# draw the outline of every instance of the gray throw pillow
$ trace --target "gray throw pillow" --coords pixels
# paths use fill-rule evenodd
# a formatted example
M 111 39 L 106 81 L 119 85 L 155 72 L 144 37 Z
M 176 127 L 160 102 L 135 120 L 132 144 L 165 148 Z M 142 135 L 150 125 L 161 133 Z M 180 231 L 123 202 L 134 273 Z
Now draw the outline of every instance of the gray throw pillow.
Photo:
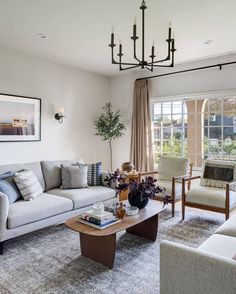
M 61 165 L 62 185 L 62 189 L 69 189 L 80 188 L 84 188 L 88 187 L 87 178 L 87 176 L 88 166 L 83 164 L 77 164 L 75 165 L 69 165 L 71 166 L 65 165 Z
M 24 200 L 25 200 L 29 201 L 34 199 L 38 196 L 43 193 L 43 189 L 38 180 L 32 171 L 28 169 L 26 169 L 15 173 L 15 178 L 14 176 L 15 182 L 16 184 Z
M 5 193 L 3 194 L 7 195 L 9 202 L 9 204 L 11 204 L 22 198 L 20 193 L 15 183 L 14 178 L 14 173 L 10 171 L 0 175 L 0 192 Z

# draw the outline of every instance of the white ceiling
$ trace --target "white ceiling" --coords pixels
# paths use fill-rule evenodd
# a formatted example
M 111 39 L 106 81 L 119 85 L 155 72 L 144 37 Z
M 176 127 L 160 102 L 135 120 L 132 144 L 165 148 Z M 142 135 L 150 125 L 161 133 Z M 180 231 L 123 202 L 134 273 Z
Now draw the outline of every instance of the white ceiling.
M 133 19 L 137 15 L 139 28 L 141 19 L 139 7 L 142 0 L 0 0 L 0 47 L 8 48 L 55 62 L 110 76 L 118 74 L 118 68 L 110 63 L 110 49 L 107 45 L 110 41 L 111 26 L 114 25 L 117 39 L 121 38 L 127 60 L 132 57 L 133 48 L 131 39 Z M 236 51 L 236 40 L 235 36 L 236 20 L 236 0 L 146 0 L 148 8 L 146 15 L 146 46 L 148 50 L 146 56 L 150 55 L 150 47 L 154 39 L 160 58 L 166 55 L 165 40 L 167 36 L 168 24 L 171 20 L 175 33 L 177 50 L 176 59 L 178 63 L 225 54 Z M 46 33 L 47 39 L 41 39 L 35 36 L 39 33 Z M 209 39 L 215 40 L 212 44 L 205 46 L 204 42 Z

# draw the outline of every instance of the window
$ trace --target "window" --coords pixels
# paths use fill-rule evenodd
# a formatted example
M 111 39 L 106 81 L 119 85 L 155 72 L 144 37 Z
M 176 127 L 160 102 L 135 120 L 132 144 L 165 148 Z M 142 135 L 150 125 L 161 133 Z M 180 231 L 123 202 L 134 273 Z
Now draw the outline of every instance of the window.
M 187 99 L 168 101 L 154 102 L 151 104 L 152 110 L 152 122 L 154 149 L 154 155 L 155 165 L 157 165 L 161 155 L 180 157 L 189 157 L 195 167 L 201 167 L 203 159 L 209 158 L 213 159 L 236 160 L 236 98 L 225 98 L 223 99 L 197 99 L 191 100 Z

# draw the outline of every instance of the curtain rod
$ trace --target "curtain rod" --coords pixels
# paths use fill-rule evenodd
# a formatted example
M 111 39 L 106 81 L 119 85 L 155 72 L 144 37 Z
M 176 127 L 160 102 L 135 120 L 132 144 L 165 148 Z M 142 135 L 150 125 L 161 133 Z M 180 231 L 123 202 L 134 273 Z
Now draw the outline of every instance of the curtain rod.
M 222 70 L 222 67 L 225 66 L 229 65 L 236 64 L 236 61 L 232 61 L 232 62 L 223 63 L 219 64 L 209 65 L 210 66 L 197 67 L 184 70 L 177 71 L 163 74 L 161 74 L 153 76 L 146 77 L 135 79 L 138 80 L 144 80 L 156 78 L 177 74 L 184 73 L 188 72 L 202 70 L 217 67 L 219 67 L 219 70 Z

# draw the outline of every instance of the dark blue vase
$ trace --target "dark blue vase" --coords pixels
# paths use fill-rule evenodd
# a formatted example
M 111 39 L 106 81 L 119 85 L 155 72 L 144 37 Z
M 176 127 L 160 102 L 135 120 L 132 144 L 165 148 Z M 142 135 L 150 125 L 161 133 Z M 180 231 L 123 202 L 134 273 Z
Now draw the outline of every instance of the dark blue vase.
M 140 209 L 144 208 L 148 203 L 149 199 L 150 198 L 142 196 L 141 192 L 139 191 L 131 191 L 133 192 L 129 192 L 128 196 L 128 200 L 131 206 L 134 206 Z

